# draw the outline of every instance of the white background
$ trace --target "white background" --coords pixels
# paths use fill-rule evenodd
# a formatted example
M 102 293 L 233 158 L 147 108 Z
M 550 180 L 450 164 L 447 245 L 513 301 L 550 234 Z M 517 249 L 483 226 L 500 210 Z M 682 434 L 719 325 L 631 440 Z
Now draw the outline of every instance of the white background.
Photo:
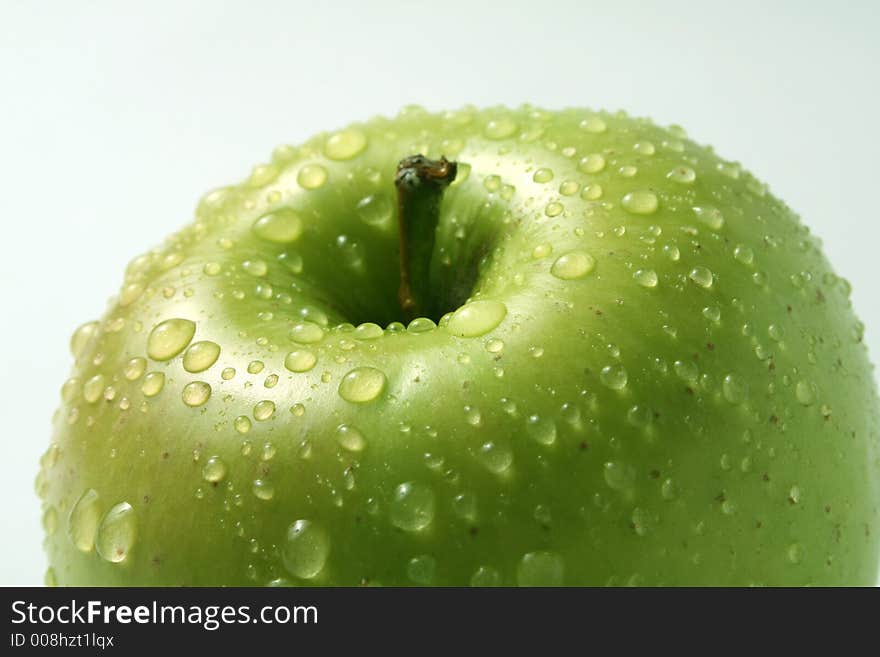
M 100 315 L 128 260 L 188 221 L 197 198 L 208 189 L 241 179 L 279 143 L 297 143 L 315 132 L 378 114 L 391 114 L 412 101 L 433 108 L 530 102 L 552 108 L 572 106 L 618 109 L 685 126 L 694 140 L 713 144 L 723 157 L 739 160 L 788 202 L 823 239 L 835 268 L 853 283 L 855 308 L 867 325 L 866 338 L 875 361 L 880 353 L 880 299 L 877 295 L 880 223 L 878 66 L 880 62 L 880 6 L 877 2 L 759 1 L 716 2 L 589 0 L 496 3 L 452 0 L 393 2 L 113 2 L 0 0 L 0 353 L 0 434 L 1 584 L 40 583 L 45 566 L 33 480 L 71 360 L 66 344 L 74 326 Z

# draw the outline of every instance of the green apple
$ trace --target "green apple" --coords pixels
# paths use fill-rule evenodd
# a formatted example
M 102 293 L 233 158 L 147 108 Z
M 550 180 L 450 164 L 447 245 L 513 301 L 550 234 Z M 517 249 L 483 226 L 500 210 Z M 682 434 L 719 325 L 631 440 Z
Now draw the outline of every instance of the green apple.
M 75 360 L 38 478 L 49 561 L 47 582 L 65 585 L 789 585 L 872 584 L 877 580 L 880 533 L 880 422 L 873 374 L 845 280 L 836 276 L 807 227 L 744 168 L 687 139 L 683 131 L 616 113 L 522 107 L 430 113 L 416 107 L 277 150 L 242 183 L 204 196 L 192 223 L 131 263 L 105 317 L 77 328 L 70 343 Z

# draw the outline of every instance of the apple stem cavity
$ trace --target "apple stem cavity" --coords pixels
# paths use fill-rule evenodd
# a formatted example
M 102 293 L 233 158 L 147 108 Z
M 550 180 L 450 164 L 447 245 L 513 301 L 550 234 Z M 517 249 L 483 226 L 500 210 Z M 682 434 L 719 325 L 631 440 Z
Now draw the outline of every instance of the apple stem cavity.
M 439 219 L 439 213 L 443 192 L 455 179 L 457 172 L 457 163 L 442 157 L 437 161 L 418 154 L 404 158 L 399 162 L 394 181 L 397 192 L 400 254 L 400 285 L 398 293 L 399 305 L 409 320 L 422 316 L 430 316 L 430 267 Z

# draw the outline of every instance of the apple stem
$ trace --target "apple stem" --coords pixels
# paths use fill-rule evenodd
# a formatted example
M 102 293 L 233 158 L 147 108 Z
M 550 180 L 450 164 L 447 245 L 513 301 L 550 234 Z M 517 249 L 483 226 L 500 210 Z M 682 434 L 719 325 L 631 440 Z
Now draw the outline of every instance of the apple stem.
M 403 159 L 399 162 L 394 181 L 397 192 L 400 253 L 400 284 L 397 298 L 408 320 L 427 315 L 431 312 L 429 288 L 430 265 L 439 221 L 439 212 L 443 191 L 455 180 L 458 163 L 449 161 L 443 156 L 437 161 L 418 154 Z

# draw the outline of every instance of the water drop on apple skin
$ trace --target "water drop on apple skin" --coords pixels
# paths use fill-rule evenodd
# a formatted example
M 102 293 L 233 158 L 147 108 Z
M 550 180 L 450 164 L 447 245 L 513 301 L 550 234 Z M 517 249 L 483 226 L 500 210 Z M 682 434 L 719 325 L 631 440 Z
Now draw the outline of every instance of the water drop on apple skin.
M 624 195 L 621 201 L 621 205 L 627 212 L 637 215 L 649 215 L 655 213 L 659 206 L 659 202 L 655 193 L 649 190 L 635 190 Z
M 658 281 L 657 273 L 651 269 L 640 269 L 633 273 L 633 277 L 638 284 L 646 288 L 653 288 L 657 287 Z
M 351 452 L 360 452 L 364 450 L 367 444 L 364 434 L 356 427 L 348 424 L 343 424 L 336 428 L 336 439 L 340 446 L 344 449 Z
M 227 467 L 224 461 L 217 456 L 211 456 L 205 463 L 202 469 L 202 478 L 207 482 L 214 484 L 218 483 L 225 479 L 228 471 Z
M 690 280 L 700 287 L 708 289 L 708 288 L 712 287 L 714 280 L 714 273 L 705 266 L 695 266 L 688 275 Z
M 469 582 L 471 587 L 481 588 L 498 587 L 502 585 L 503 579 L 498 570 L 490 566 L 479 566 L 472 575 Z
M 517 566 L 516 579 L 519 587 L 556 587 L 563 586 L 565 582 L 565 563 L 561 555 L 550 551 L 538 551 L 527 553 L 521 558 Z
M 326 565 L 330 552 L 331 544 L 330 537 L 323 528 L 310 520 L 300 519 L 291 524 L 286 533 L 281 547 L 283 564 L 286 569 L 291 575 L 303 579 L 310 580 L 319 575 Z
M 125 561 L 134 546 L 137 534 L 137 522 L 133 507 L 127 502 L 120 502 L 109 509 L 102 519 L 97 529 L 95 541 L 95 549 L 99 556 L 105 561 L 116 564 Z
M 328 138 L 324 147 L 324 153 L 329 159 L 341 161 L 350 160 L 361 154 L 366 148 L 368 144 L 368 138 L 364 132 L 355 128 L 350 128 L 335 133 Z
M 203 381 L 194 381 L 185 385 L 183 389 L 182 396 L 183 401 L 187 406 L 194 407 L 201 406 L 207 402 L 212 393 L 211 385 Z
M 611 364 L 603 367 L 600 372 L 600 381 L 607 387 L 614 390 L 621 390 L 627 386 L 628 378 L 628 374 L 625 368 L 619 364 Z
M 196 327 L 195 323 L 190 320 L 179 318 L 172 318 L 159 323 L 151 330 L 147 344 L 147 353 L 150 358 L 157 361 L 166 361 L 172 359 L 183 351 L 191 341 L 195 333 Z
M 265 241 L 277 244 L 289 244 L 298 240 L 303 231 L 304 222 L 301 216 L 292 209 L 281 209 L 266 214 L 257 219 L 252 226 L 253 233 Z
M 272 418 L 276 409 L 275 403 L 271 400 L 261 400 L 254 405 L 253 414 L 254 419 L 260 422 L 266 421 Z
M 145 397 L 153 397 L 159 394 L 165 386 L 165 374 L 162 372 L 155 371 L 147 373 L 143 380 L 141 390 Z
M 90 552 L 93 548 L 97 530 L 101 517 L 100 497 L 95 489 L 88 489 L 80 497 L 72 508 L 68 518 L 68 533 L 71 543 L 79 550 L 83 552 Z
M 452 334 L 464 338 L 477 337 L 483 335 L 496 328 L 507 315 L 507 309 L 505 304 L 499 301 L 489 300 L 479 300 L 468 303 L 456 310 L 446 325 L 446 329 Z
M 551 266 L 550 273 L 555 277 L 562 280 L 575 280 L 584 278 L 593 272 L 595 268 L 595 259 L 590 254 L 580 251 L 572 251 L 558 257 Z
M 396 527 L 408 532 L 418 532 L 428 527 L 433 521 L 435 515 L 436 499 L 435 493 L 428 485 L 417 482 L 408 482 L 398 485 L 394 491 L 389 508 L 389 520 Z
M 210 341 L 202 341 L 191 344 L 184 353 L 183 362 L 184 369 L 191 373 L 198 373 L 207 370 L 216 362 L 219 357 L 221 349 L 219 345 Z
M 284 363 L 285 368 L 292 372 L 299 373 L 306 372 L 312 369 L 317 362 L 317 357 L 312 351 L 305 349 L 290 351 L 285 358 Z
M 307 164 L 300 169 L 297 175 L 297 183 L 305 190 L 314 190 L 323 186 L 327 180 L 328 176 L 328 172 L 326 168 L 319 164 Z
M 436 558 L 430 555 L 420 555 L 410 559 L 407 564 L 406 571 L 408 579 L 414 583 L 421 586 L 429 586 L 434 582 L 437 568 L 437 562 Z
M 351 370 L 343 376 L 338 388 L 338 395 L 346 401 L 354 403 L 367 403 L 375 401 L 385 390 L 387 383 L 387 378 L 382 371 L 372 367 L 363 366 Z
M 500 140 L 511 136 L 517 131 L 517 124 L 512 118 L 505 116 L 499 116 L 499 117 L 491 119 L 486 123 L 483 133 L 485 137 L 491 140 Z

